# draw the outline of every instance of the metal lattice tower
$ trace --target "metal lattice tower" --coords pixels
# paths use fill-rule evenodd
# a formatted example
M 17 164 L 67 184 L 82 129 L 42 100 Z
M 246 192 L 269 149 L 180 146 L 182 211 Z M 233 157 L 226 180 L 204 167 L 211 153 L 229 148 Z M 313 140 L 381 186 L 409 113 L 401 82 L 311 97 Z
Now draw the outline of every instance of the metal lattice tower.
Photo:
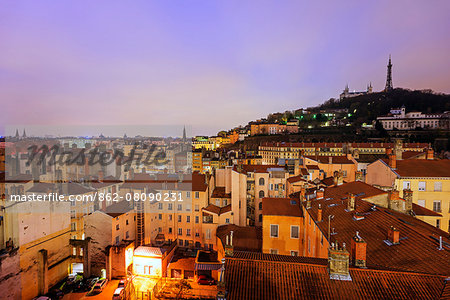
M 387 76 L 385 90 L 383 91 L 387 92 L 391 91 L 393 89 L 392 76 L 392 69 L 391 56 L 389 56 L 389 61 L 387 67 Z

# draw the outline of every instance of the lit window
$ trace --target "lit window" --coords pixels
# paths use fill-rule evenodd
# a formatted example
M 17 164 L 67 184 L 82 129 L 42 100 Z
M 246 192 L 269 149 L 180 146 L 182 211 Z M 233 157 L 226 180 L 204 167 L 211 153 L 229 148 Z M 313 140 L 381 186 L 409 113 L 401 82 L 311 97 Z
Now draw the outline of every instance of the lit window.
M 298 254 L 298 251 L 292 251 L 294 250 L 290 251 L 291 256 L 298 256 L 299 252 Z

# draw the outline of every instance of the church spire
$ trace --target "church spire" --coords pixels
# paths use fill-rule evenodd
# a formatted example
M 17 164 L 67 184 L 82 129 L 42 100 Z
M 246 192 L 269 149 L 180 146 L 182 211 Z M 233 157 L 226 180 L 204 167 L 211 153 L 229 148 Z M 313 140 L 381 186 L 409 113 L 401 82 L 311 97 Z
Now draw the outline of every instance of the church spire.
M 27 138 L 26 133 L 24 128 L 22 138 L 26 138 L 26 136 Z
M 20 137 L 18 129 L 16 129 L 16 131 L 15 138 L 19 138 Z
M 183 143 L 186 143 L 186 139 L 187 141 L 186 136 L 186 130 L 184 125 L 183 130 Z
M 393 89 L 392 76 L 392 66 L 393 66 L 391 62 L 391 55 L 389 55 L 389 61 L 387 67 L 387 76 L 385 90 L 383 91 L 387 92 L 391 91 Z

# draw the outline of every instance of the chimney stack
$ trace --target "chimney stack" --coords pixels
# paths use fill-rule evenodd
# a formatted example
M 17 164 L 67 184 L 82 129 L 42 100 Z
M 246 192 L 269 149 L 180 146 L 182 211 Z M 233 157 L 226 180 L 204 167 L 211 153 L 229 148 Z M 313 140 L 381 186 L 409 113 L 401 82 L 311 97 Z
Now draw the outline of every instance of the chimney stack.
M 394 245 L 400 244 L 399 243 L 399 230 L 397 229 L 393 226 L 391 226 L 388 230 L 388 240 Z
M 363 179 L 363 175 L 362 171 L 356 171 L 355 176 L 355 181 L 361 181 L 362 183 Z
M 328 250 L 328 270 L 330 279 L 340 280 L 344 280 L 349 281 L 351 279 L 349 271 L 349 258 L 350 254 L 345 247 L 345 243 L 343 243 L 343 247 L 339 248 L 337 244 L 332 243 L 330 248 Z
M 426 159 L 429 160 L 433 160 L 434 158 L 434 150 L 432 148 L 428 148 L 426 152 Z
M 323 199 L 324 197 L 324 191 L 322 187 L 320 190 L 319 188 L 316 192 L 316 199 Z
M 356 205 L 356 201 L 355 196 L 354 194 L 350 193 L 348 197 L 348 211 L 352 211 L 355 210 Z
M 317 221 L 317 222 L 321 222 L 322 220 L 322 211 L 321 204 L 318 205 Z
M 366 257 L 367 243 L 359 236 L 359 232 L 357 231 L 356 230 L 356 235 L 352 238 L 351 245 L 351 252 L 352 262 L 354 266 L 359 267 L 365 268 L 366 266 Z
M 233 236 L 233 231 L 230 232 L 230 238 L 227 234 L 226 239 L 226 244 L 224 248 L 224 250 L 225 256 L 229 257 L 233 256 L 233 252 L 234 248 L 232 244 Z
M 389 165 L 392 169 L 396 169 L 396 159 L 397 159 L 395 154 L 389 154 Z
M 331 164 L 332 164 L 332 156 L 329 156 L 328 159 L 328 163 Z
M 409 212 L 412 210 L 413 196 L 413 191 L 409 189 L 404 189 L 403 192 L 403 198 L 405 201 L 405 209 L 408 213 Z
M 343 184 L 343 172 L 341 169 L 338 173 L 337 178 L 337 184 L 338 186 Z

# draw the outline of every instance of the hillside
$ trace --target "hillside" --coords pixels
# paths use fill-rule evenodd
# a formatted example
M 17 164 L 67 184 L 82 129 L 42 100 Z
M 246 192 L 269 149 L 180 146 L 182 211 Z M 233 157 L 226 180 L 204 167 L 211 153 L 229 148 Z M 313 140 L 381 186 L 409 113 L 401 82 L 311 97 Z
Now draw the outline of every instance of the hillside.
M 414 91 L 398 88 L 388 93 L 381 92 L 358 96 L 351 98 L 346 98 L 341 101 L 332 99 L 317 107 L 311 108 L 312 111 L 317 111 L 328 109 L 340 109 L 344 108 L 353 114 L 352 119 L 357 124 L 373 120 L 378 116 L 387 114 L 391 108 L 395 108 L 405 106 L 407 112 L 414 111 L 419 111 L 425 113 L 432 113 L 450 111 L 450 95 L 434 93 L 430 91 Z

